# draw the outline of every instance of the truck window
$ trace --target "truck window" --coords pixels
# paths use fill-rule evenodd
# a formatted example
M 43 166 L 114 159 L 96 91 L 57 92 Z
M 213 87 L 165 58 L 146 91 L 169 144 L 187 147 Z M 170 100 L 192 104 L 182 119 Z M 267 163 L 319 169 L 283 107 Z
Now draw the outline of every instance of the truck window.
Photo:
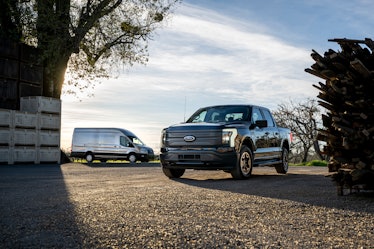
M 266 120 L 267 120 L 267 122 L 269 127 L 274 127 L 275 125 L 272 117 L 269 111 L 265 109 L 262 109 L 264 115 Z
M 207 112 L 206 110 L 203 111 L 198 114 L 199 115 L 194 116 L 191 122 L 194 123 L 204 122 L 205 120 L 205 119 Z
M 258 120 L 264 120 L 264 118 L 259 108 L 255 107 L 253 107 L 252 112 L 252 123 L 254 123 Z

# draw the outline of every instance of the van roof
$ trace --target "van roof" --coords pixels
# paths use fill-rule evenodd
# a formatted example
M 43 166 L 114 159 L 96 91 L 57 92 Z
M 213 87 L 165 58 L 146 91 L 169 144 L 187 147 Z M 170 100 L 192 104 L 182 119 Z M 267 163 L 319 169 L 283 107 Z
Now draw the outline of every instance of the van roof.
M 82 131 L 84 130 L 89 131 L 87 130 L 94 131 L 103 131 L 107 130 L 105 131 L 114 130 L 119 131 L 126 135 L 126 136 L 137 137 L 135 134 L 128 130 L 121 128 L 109 128 L 111 127 L 98 128 L 92 127 L 94 128 L 76 128 L 75 127 L 74 132 L 77 131 L 81 130 Z

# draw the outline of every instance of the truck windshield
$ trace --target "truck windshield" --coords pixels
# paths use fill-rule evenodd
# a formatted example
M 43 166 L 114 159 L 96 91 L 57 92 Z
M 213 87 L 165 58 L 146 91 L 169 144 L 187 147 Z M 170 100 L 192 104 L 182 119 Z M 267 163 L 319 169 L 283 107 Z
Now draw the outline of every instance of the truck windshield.
M 249 113 L 249 108 L 245 106 L 219 106 L 215 107 L 201 109 L 191 116 L 187 121 L 187 123 L 197 123 L 201 122 L 214 123 L 227 122 L 244 121 L 248 121 Z

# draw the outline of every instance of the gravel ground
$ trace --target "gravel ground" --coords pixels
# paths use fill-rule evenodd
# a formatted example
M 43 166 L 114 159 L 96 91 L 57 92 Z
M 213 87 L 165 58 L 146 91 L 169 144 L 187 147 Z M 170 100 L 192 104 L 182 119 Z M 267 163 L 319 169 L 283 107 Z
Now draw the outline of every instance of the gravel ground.
M 230 174 L 219 171 L 187 171 L 182 179 L 172 180 L 165 177 L 157 164 L 94 164 L 90 166 L 74 163 L 60 165 L 0 165 L 0 248 L 7 248 L 374 248 L 374 199 L 372 193 L 365 193 L 337 196 L 336 188 L 329 178 L 323 176 L 328 173 L 326 168 L 316 167 L 290 167 L 288 175 L 278 175 L 273 168 L 255 168 L 251 180 L 233 180 Z

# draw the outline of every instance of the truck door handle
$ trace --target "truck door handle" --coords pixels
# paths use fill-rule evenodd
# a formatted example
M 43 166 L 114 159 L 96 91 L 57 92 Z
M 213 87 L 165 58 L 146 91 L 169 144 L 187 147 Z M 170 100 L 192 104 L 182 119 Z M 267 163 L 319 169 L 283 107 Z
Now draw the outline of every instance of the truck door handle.
M 265 135 L 269 135 L 269 132 L 265 132 Z

